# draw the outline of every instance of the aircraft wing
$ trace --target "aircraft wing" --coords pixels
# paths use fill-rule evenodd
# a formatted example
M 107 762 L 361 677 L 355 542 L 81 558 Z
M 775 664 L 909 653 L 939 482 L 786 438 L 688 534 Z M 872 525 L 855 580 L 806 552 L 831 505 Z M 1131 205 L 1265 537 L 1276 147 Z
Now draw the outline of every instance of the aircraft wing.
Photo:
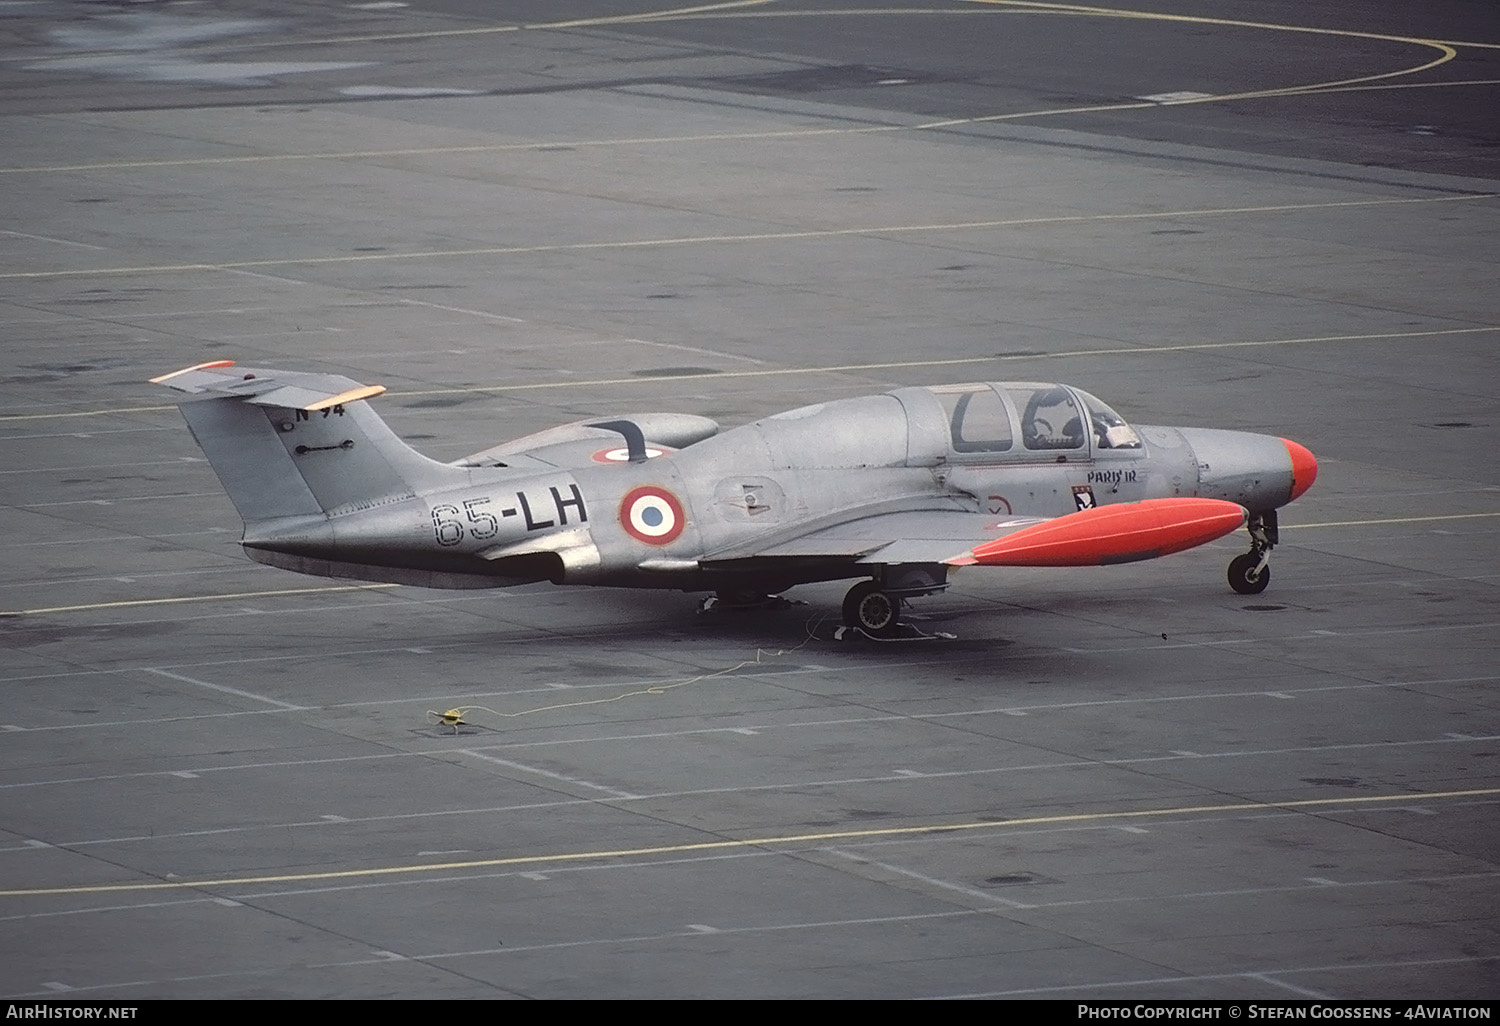
M 584 466 L 602 461 L 628 461 L 635 455 L 652 458 L 670 450 L 684 448 L 717 433 L 720 426 L 710 418 L 686 414 L 659 412 L 643 412 L 611 417 L 595 417 L 564 424 L 496 445 L 454 462 L 460 466 L 510 466 L 525 465 L 565 467 Z M 641 451 L 633 453 L 632 444 L 638 445 Z
M 1035 518 L 1017 518 L 942 510 L 889 513 L 868 517 L 813 531 L 758 551 L 755 555 L 766 558 L 846 557 L 858 563 L 881 564 L 906 563 L 940 563 L 969 552 L 973 547 L 1042 521 Z
M 1087 566 L 1131 562 L 1170 554 L 1217 539 L 1243 526 L 1248 513 L 1235 503 L 1215 499 L 1171 498 L 1096 507 L 1049 519 L 1008 517 L 940 510 L 914 511 L 879 514 L 818 529 L 750 551 L 740 550 L 720 555 L 728 560 L 765 561 L 843 558 L 857 564 L 941 563 L 956 566 L 979 565 L 1016 566 Z

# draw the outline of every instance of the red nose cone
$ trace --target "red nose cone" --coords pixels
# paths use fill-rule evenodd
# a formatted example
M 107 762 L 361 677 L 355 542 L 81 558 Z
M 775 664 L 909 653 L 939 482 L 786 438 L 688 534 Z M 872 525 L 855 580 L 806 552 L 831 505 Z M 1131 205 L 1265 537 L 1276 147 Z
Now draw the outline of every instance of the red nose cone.
M 1317 461 L 1311 451 L 1297 443 L 1283 438 L 1282 440 L 1289 454 L 1293 470 L 1293 482 L 1289 501 L 1297 499 L 1310 488 L 1316 479 L 1318 471 Z

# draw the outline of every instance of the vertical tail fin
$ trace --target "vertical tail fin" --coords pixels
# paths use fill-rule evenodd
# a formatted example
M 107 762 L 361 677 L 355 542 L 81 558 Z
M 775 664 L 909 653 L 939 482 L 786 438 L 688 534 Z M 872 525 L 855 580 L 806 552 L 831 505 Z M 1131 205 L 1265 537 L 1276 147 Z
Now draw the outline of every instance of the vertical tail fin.
M 246 525 L 287 517 L 352 513 L 411 498 L 421 490 L 467 481 L 468 471 L 425 458 L 401 441 L 363 400 L 385 391 L 381 386 L 363 386 L 343 376 L 242 368 L 230 371 L 228 362 L 191 368 L 153 380 L 183 392 L 213 396 L 202 401 L 183 403 L 181 412 Z

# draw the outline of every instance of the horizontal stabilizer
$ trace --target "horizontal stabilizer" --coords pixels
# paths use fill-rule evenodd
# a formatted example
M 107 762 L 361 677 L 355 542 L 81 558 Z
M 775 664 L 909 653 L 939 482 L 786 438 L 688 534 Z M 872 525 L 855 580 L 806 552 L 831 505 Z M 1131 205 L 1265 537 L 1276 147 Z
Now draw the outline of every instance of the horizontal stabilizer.
M 950 565 L 1028 566 L 1035 567 L 1111 565 L 1159 557 L 1209 542 L 1239 529 L 1246 522 L 1247 510 L 1232 502 L 1205 498 L 1168 498 L 1094 507 L 1037 524 L 975 547 L 970 554 L 947 560 Z
M 311 411 L 320 411 L 379 395 L 386 391 L 385 386 L 363 384 L 339 375 L 242 368 L 235 369 L 234 362 L 225 360 L 202 364 L 151 379 L 155 383 L 186 393 L 238 398 L 256 405 Z

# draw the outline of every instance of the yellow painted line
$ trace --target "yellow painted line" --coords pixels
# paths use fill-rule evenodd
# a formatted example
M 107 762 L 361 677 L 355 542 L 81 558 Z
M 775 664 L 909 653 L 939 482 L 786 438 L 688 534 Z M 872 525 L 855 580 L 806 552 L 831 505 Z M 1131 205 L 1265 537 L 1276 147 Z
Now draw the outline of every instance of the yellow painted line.
M 1035 119 L 1074 114 L 1122 111 L 1250 98 L 1267 94 L 1302 95 L 1314 92 L 1341 92 L 1493 85 L 1499 80 L 1481 80 L 1336 86 L 1327 84 L 1290 88 L 1272 93 L 1227 94 L 1174 101 L 1137 101 L 1076 107 L 1061 107 L 930 121 L 909 125 L 882 125 L 851 127 L 833 127 L 569 140 L 563 139 L 526 142 L 297 153 L 247 154 L 227 156 L 0 167 L 0 175 L 126 170 L 324 160 L 357 160 L 428 156 L 457 155 L 718 142 L 757 141 L 926 131 L 1002 121 Z
M 425 397 L 437 395 L 523 391 L 577 387 L 591 387 L 704 379 L 725 379 L 847 373 L 900 369 L 929 368 L 1035 360 L 1071 359 L 1113 355 L 1137 355 L 1266 347 L 1313 343 L 1359 341 L 1500 332 L 1500 324 L 1479 327 L 1413 332 L 1380 333 L 1154 346 L 1127 346 L 1048 353 L 1020 354 L 931 360 L 886 362 L 738 371 L 713 371 L 691 374 L 548 382 L 509 386 L 505 385 L 419 390 L 388 393 L 393 397 Z
M 1356 85 L 1314 90 L 1317 93 L 1339 93 L 1348 92 L 1410 90 L 1467 86 L 1490 86 L 1500 84 L 1500 79 L 1468 79 L 1462 80 L 1404 83 L 1383 83 L 1371 85 Z
M 5 611 L 0 611 L 0 617 L 12 617 L 161 605 L 238 600 L 242 599 L 385 589 L 398 587 L 394 584 L 372 583 L 362 585 L 293 589 L 134 600 Z
M 1370 526 L 1419 523 L 1500 517 L 1500 512 L 1484 512 L 1467 514 L 1437 515 L 1413 517 L 1359 520 L 1283 525 L 1283 530 L 1362 526 Z
M 1420 338 L 1500 332 L 1500 324 L 1465 328 L 1302 337 L 1151 346 L 1126 346 L 1045 353 L 1030 353 L 935 360 L 920 360 L 732 371 L 712 371 L 682 375 L 648 375 L 598 379 L 581 379 L 515 384 L 502 384 L 386 392 L 388 398 L 409 398 L 469 394 L 504 394 L 529 391 L 648 384 L 694 380 L 775 377 L 960 366 L 1035 360 L 1050 360 L 1119 355 L 1135 355 L 1240 349 L 1308 344 Z M 0 423 L 172 411 L 176 404 L 55 413 L 0 415 Z
M 1055 12 L 1099 17 L 1223 26 L 1416 44 L 1431 46 L 1446 46 L 1450 43 L 1429 38 L 1341 29 L 1260 22 L 1202 16 L 1139 11 L 1087 5 L 1046 2 L 1039 0 L 965 0 L 969 2 L 1040 13 Z M 1451 43 L 1455 46 L 1483 44 Z
M 966 821 L 918 826 L 767 836 L 744 839 L 436 863 L 424 863 L 345 870 L 179 881 L 128 883 L 0 890 L 0 898 L 235 887 L 263 884 L 298 883 L 460 871 L 549 863 L 612 859 L 744 848 L 844 841 L 976 830 L 990 830 L 1220 813 L 1262 813 L 1268 811 L 1368 805 L 1387 803 L 1416 804 L 1440 800 L 1500 795 L 1500 787 L 1470 790 L 1257 803 L 1247 802 L 1101 813 L 1083 813 L 986 821 Z
M 1494 199 L 1499 193 L 1467 193 L 1452 195 L 1169 210 L 1132 213 L 1060 215 L 976 221 L 917 224 L 869 225 L 848 228 L 670 237 L 647 239 L 383 253 L 366 253 L 185 264 L 142 265 L 0 273 L 0 280 L 27 280 L 114 275 L 180 273 L 195 271 L 238 271 L 276 267 L 321 266 L 346 264 L 589 251 L 641 249 L 694 245 L 781 241 L 1074 224 L 1120 223 L 1132 221 L 1416 205 Z
M 380 158 L 422 155 L 478 153 L 553 148 L 563 145 L 576 148 L 712 141 L 750 140 L 933 130 L 989 122 L 1218 102 L 1325 91 L 1347 91 L 1359 84 L 1415 74 L 1455 58 L 1454 46 L 1500 47 L 1496 44 L 1446 41 L 1343 30 L 1055 4 L 1026 3 L 1022 0 L 969 0 L 974 3 L 1005 7 L 992 13 L 1036 13 L 1174 21 L 1380 40 L 1438 48 L 1442 55 L 1431 62 L 1404 69 L 1348 79 L 1161 102 L 1149 101 L 1057 108 L 931 121 L 909 126 L 869 126 L 593 140 L 562 141 L 295 154 L 274 154 L 4 168 L 0 166 L 0 174 L 127 169 L 299 160 Z M 818 17 L 965 13 L 924 9 L 866 9 L 835 11 L 747 11 L 742 8 L 764 4 L 771 0 L 743 0 L 739 2 L 568 22 L 339 38 L 317 41 L 319 45 L 457 35 L 476 35 L 536 29 L 712 17 L 721 18 Z M 227 49 L 253 49 L 287 45 L 313 45 L 309 40 L 293 40 L 245 44 Z M 1419 83 L 1396 87 L 1452 85 L 1460 83 Z
M 1453 45 L 1433 39 L 1418 37 L 1198 16 L 1169 14 L 1070 4 L 1034 2 L 1030 0 L 967 0 L 971 2 L 1041 13 L 1055 12 L 1098 17 L 1210 25 L 1383 41 L 1422 46 L 1439 51 L 1439 56 L 1427 62 L 1388 72 L 1331 81 L 1222 94 L 1156 103 L 1121 105 L 1106 109 L 1136 109 L 1142 106 L 1178 106 L 1297 95 L 1418 74 L 1455 59 L 1458 53 Z M 1011 115 L 997 115 L 986 118 L 977 118 L 972 121 L 1003 120 Z
M 477 154 L 513 151 L 547 150 L 718 141 L 748 141 L 805 136 L 838 135 L 912 130 L 907 126 L 864 126 L 859 128 L 826 128 L 635 137 L 588 140 L 561 140 L 473 145 L 350 151 L 246 155 L 40 166 L 0 167 L 0 174 L 42 173 L 117 170 L 280 161 L 359 159 L 416 156 Z

